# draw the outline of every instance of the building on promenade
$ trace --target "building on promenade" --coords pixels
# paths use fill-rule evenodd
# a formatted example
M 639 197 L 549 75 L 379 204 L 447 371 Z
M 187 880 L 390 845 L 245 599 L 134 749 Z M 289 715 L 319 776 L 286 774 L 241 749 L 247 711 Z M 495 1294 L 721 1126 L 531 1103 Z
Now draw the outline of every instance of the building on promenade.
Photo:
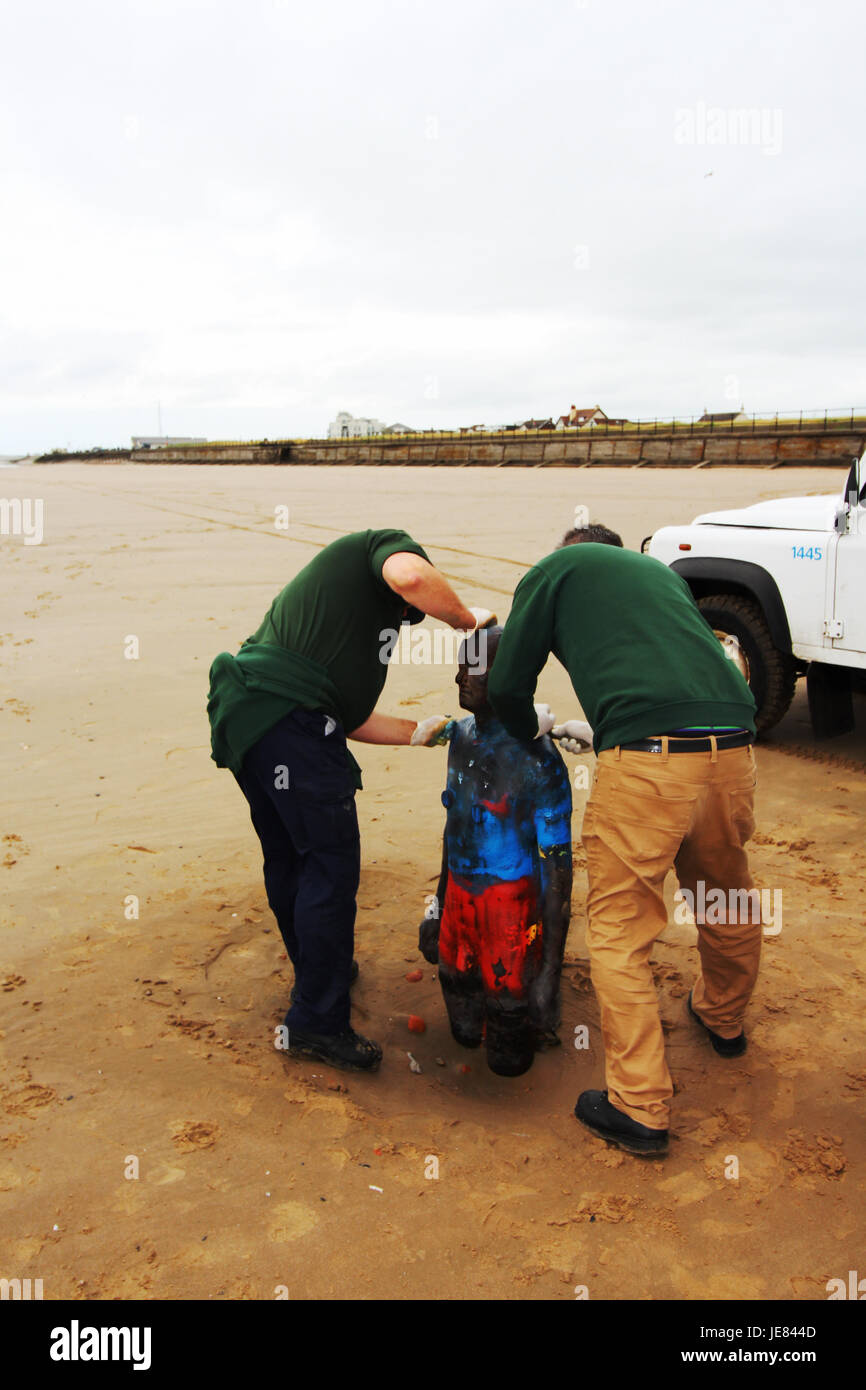
M 335 421 L 331 422 L 328 427 L 328 437 L 333 439 L 346 438 L 359 438 L 382 434 L 386 428 L 383 422 L 372 418 L 362 417 L 353 417 L 348 411 L 342 411 L 337 414 Z
M 560 416 L 556 423 L 556 429 L 560 430 L 566 428 L 582 428 L 607 423 L 607 417 L 599 406 L 580 409 L 572 405 L 567 415 Z

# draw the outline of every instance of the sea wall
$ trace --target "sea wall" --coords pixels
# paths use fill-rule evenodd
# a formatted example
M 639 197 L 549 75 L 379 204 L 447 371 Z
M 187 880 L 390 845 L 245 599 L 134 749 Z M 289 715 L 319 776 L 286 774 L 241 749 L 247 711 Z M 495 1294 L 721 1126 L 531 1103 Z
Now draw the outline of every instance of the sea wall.
M 633 466 L 652 467 L 739 466 L 841 466 L 866 448 L 866 420 L 861 428 L 843 432 L 795 432 L 769 429 L 753 433 L 626 432 L 582 431 L 572 436 L 553 433 L 545 436 L 508 434 L 475 436 L 455 439 L 401 437 L 394 440 L 355 440 L 295 442 L 288 445 L 290 463 L 324 465 L 409 465 L 590 467 Z
M 509 432 L 459 436 L 437 434 L 386 438 L 228 443 L 124 451 L 100 456 L 92 454 L 45 456 L 35 462 L 81 461 L 111 463 L 130 461 L 150 465 L 181 464 L 268 464 L 384 466 L 604 467 L 825 466 L 840 468 L 866 449 L 866 419 L 855 419 L 850 426 L 823 428 L 785 426 L 700 431 L 700 427 L 671 430 L 591 430 L 518 434 Z

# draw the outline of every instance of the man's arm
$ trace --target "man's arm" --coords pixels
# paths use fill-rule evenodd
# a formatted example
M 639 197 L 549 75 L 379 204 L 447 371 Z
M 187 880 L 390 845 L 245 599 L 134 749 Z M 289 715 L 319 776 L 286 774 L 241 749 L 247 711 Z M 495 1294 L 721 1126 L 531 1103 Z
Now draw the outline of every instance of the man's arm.
M 533 700 L 538 677 L 550 653 L 553 637 L 553 598 L 547 577 L 534 568 L 520 581 L 515 592 L 511 612 L 507 620 L 488 678 L 488 698 L 498 716 L 512 737 L 524 740 L 535 739 L 539 726 Z
M 416 721 L 403 719 L 382 714 L 374 710 L 363 724 L 347 734 L 347 737 L 359 742 L 370 744 L 408 745 L 414 732 L 418 726 Z
M 429 716 L 420 722 L 384 715 L 374 710 L 364 723 L 348 733 L 347 737 L 362 743 L 388 745 L 439 746 L 449 741 L 454 722 L 449 716 L 439 715 Z
M 387 557 L 382 566 L 382 577 L 388 585 L 411 605 L 427 615 L 442 620 L 454 629 L 475 629 L 476 616 L 461 600 L 442 575 L 430 562 L 411 552 L 397 552 Z

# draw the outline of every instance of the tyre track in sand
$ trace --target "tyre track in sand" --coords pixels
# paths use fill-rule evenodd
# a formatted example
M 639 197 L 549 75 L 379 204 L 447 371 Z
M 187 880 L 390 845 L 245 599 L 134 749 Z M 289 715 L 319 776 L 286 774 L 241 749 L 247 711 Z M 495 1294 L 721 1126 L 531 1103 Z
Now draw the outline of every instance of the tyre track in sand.
M 209 510 L 228 513 L 228 517 L 212 515 L 150 500 L 136 490 L 101 487 L 80 482 L 63 482 L 62 486 L 108 498 L 112 496 L 131 501 L 132 505 L 163 512 L 173 516 L 183 516 L 229 529 L 246 531 L 260 537 L 271 537 L 283 542 L 287 540 L 321 550 L 330 542 L 271 529 L 237 520 L 238 513 L 228 506 L 213 502 L 207 503 Z M 808 745 L 765 743 L 759 740 L 756 746 L 793 758 L 842 770 L 862 773 L 866 768 L 863 762 L 851 757 Z M 515 566 L 526 572 L 534 563 L 438 544 L 428 549 L 444 551 L 467 560 Z M 469 576 L 440 569 L 445 578 L 462 586 L 473 583 L 482 591 L 512 597 L 513 587 L 504 587 Z M 332 533 L 333 537 L 351 534 L 349 529 L 312 522 L 295 522 L 296 526 L 309 530 Z
M 140 494 L 135 495 L 128 490 L 102 488 L 79 482 L 63 482 L 63 486 L 76 490 L 94 494 L 107 499 L 112 496 L 131 501 L 132 505 L 163 512 L 176 517 L 182 516 L 235 530 L 243 530 L 261 537 L 271 537 L 283 542 L 288 540 L 322 550 L 330 543 L 241 522 L 142 499 Z M 448 546 L 438 544 L 429 546 L 429 550 L 441 550 L 470 559 L 517 566 L 524 571 L 532 567 L 532 561 L 524 562 L 507 557 L 495 556 Z M 482 590 L 511 597 L 514 586 L 504 588 L 491 583 L 468 579 L 466 575 L 454 574 L 440 568 L 440 573 L 451 581 L 461 584 L 474 583 Z M 352 534 L 348 529 L 307 522 L 299 522 L 295 525 L 310 529 L 333 532 L 335 537 Z M 218 511 L 228 511 L 232 517 L 237 514 L 217 503 L 207 503 L 209 507 Z

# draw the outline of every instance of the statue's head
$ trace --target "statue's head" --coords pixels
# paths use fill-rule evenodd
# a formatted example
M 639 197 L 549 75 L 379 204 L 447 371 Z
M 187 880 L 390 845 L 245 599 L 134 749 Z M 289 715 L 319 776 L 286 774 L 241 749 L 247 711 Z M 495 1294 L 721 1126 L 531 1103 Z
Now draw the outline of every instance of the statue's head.
M 458 668 L 455 680 L 458 687 L 460 706 L 473 713 L 493 713 L 487 697 L 488 672 L 493 661 L 503 630 L 500 626 L 490 626 L 474 632 L 461 643 L 458 654 Z

